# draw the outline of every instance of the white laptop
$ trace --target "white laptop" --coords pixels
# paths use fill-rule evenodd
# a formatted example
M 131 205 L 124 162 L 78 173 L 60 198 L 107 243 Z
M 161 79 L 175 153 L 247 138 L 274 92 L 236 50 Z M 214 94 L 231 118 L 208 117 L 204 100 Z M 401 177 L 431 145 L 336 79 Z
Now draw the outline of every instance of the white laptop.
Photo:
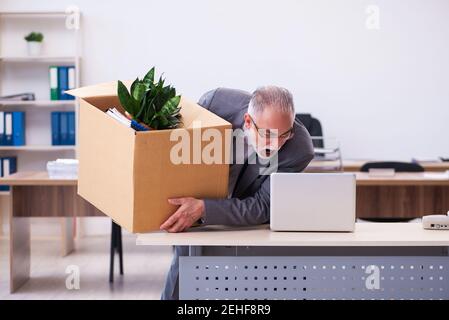
M 279 231 L 353 232 L 355 227 L 356 183 L 354 174 L 346 173 L 275 173 L 271 175 L 270 226 L 272 230 Z

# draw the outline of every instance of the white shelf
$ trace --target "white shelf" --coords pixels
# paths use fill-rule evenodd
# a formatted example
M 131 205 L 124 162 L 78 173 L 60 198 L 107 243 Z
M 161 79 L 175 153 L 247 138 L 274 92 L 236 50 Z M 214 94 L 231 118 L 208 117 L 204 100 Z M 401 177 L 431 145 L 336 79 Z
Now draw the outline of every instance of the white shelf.
M 77 146 L 71 145 L 60 145 L 62 146 L 57 145 L 53 146 L 54 145 L 27 145 L 23 146 L 0 146 L 0 151 L 10 151 L 8 150 L 15 151 L 56 151 L 75 150 Z
M 9 196 L 11 194 L 10 191 L 0 191 L 0 196 Z
M 0 12 L 0 17 L 17 18 L 64 18 L 68 15 L 64 12 L 60 11 L 53 11 L 55 12 L 47 11 L 12 11 L 8 12 L 6 11 L 4 12 Z
M 4 100 L 0 100 L 0 107 L 14 107 L 18 106 L 35 107 L 43 108 L 48 107 L 73 107 L 77 104 L 75 100 L 44 100 L 22 101 L 16 101 Z
M 4 56 L 0 57 L 0 62 L 8 63 L 64 63 L 72 63 L 72 64 L 76 63 L 77 57 L 73 56 L 38 56 L 32 57 L 34 56 L 21 56 L 23 57 L 15 56 Z
M 314 148 L 315 155 L 317 153 L 324 154 L 328 154 L 337 153 L 339 150 L 339 148 Z
M 9 27 L 0 29 L 0 37 L 6 41 L 0 50 L 0 69 L 7 68 L 9 73 L 1 72 L 0 79 L 3 96 L 9 92 L 35 91 L 37 97 L 41 97 L 41 100 L 29 101 L 14 101 L 0 100 L 0 111 L 27 111 L 26 127 L 27 134 L 31 135 L 27 146 L 0 146 L 0 151 L 2 155 L 11 153 L 17 156 L 19 173 L 25 167 L 32 170 L 40 168 L 51 158 L 67 153 L 67 156 L 77 158 L 78 149 L 76 145 L 67 145 L 57 146 L 51 145 L 51 133 L 51 120 L 44 113 L 58 110 L 75 112 L 75 124 L 77 124 L 78 114 L 78 100 L 49 100 L 48 91 L 50 86 L 45 86 L 48 82 L 48 66 L 75 66 L 76 80 L 75 87 L 79 87 L 81 55 L 79 46 L 81 37 L 79 29 L 68 30 L 65 26 L 64 21 L 71 13 L 66 13 L 63 7 L 58 10 L 0 10 L 0 22 Z M 47 51 L 37 56 L 28 56 L 25 51 L 18 51 L 17 43 L 24 45 L 23 41 L 16 37 L 16 33 L 25 34 L 33 23 L 43 23 L 41 32 L 45 33 L 50 30 L 48 39 L 55 43 L 57 39 L 63 40 L 64 48 L 72 48 L 71 43 L 73 39 L 73 50 L 62 51 L 58 46 L 49 46 Z M 30 77 L 26 78 L 23 74 L 15 74 L 15 68 L 22 73 L 30 72 Z M 12 81 L 12 85 L 3 86 L 5 81 Z M 19 77 L 11 79 L 10 75 Z

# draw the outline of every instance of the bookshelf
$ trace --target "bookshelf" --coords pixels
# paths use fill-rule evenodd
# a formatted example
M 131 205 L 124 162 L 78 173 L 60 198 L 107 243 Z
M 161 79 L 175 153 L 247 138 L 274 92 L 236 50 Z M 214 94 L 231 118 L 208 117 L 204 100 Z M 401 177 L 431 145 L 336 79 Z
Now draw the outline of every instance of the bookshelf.
M 76 136 L 78 124 L 78 102 L 74 100 L 50 100 L 49 66 L 75 66 L 75 86 L 80 87 L 80 29 L 67 29 L 66 24 L 67 14 L 62 11 L 20 11 L 15 12 L 0 12 L 0 96 L 26 92 L 34 92 L 36 100 L 32 101 L 10 101 L 0 100 L 0 111 L 25 111 L 25 123 L 26 145 L 22 146 L 0 146 L 0 157 L 11 156 L 17 156 L 17 171 L 46 170 L 46 163 L 57 158 L 77 158 L 77 135 L 75 139 L 75 145 L 52 145 L 51 138 L 51 111 L 75 111 Z M 42 32 L 44 37 L 42 54 L 38 56 L 27 56 L 26 41 L 22 38 L 31 31 Z
M 17 157 L 17 171 L 37 171 L 46 170 L 46 162 L 60 158 L 77 158 L 78 112 L 78 101 L 72 100 L 50 100 L 49 66 L 75 66 L 75 87 L 80 87 L 80 65 L 81 61 L 80 34 L 80 29 L 67 29 L 66 24 L 67 14 L 63 11 L 16 11 L 12 12 L 0 12 L 0 96 L 28 92 L 34 92 L 36 100 L 32 101 L 5 101 L 0 99 L 0 111 L 25 111 L 25 120 L 26 146 L 0 146 L 0 157 L 11 156 Z M 75 145 L 52 145 L 51 124 L 51 111 L 75 111 Z M 32 31 L 44 33 L 44 40 L 41 55 L 37 56 L 28 56 L 24 36 Z M 66 230 L 73 230 L 74 218 L 64 218 L 60 220 L 65 246 L 73 241 L 73 234 Z M 8 208 L 11 194 L 9 191 L 0 191 L 0 208 Z M 0 212 L 0 232 L 2 228 L 1 216 L 4 212 Z M 46 224 L 50 222 L 44 219 L 39 222 Z
M 65 18 L 67 14 L 65 12 L 61 11 L 3 11 L 5 12 L 0 12 L 0 18 L 4 17 L 15 18 L 26 18 L 30 17 L 37 18 Z
M 57 100 L 25 101 L 8 101 L 0 100 L 0 107 L 7 108 L 9 107 L 13 108 L 23 106 L 27 108 L 33 107 L 44 108 L 49 107 L 47 108 L 62 107 L 72 107 L 76 106 L 76 101 L 74 100 Z
M 10 150 L 11 151 L 60 151 L 75 150 L 77 146 L 67 145 L 26 145 L 24 146 L 0 146 L 0 151 Z
M 13 57 L 15 56 L 0 56 L 0 62 L 5 63 L 41 63 L 64 64 L 75 64 L 75 63 L 77 59 L 76 57 L 52 56 L 37 56 L 33 57 L 21 56 Z

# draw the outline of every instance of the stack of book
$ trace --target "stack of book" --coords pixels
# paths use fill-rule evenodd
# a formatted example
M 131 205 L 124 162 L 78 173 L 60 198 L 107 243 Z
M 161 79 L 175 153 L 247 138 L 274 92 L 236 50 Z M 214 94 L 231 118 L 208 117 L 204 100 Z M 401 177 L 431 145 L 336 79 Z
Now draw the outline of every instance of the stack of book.
M 25 112 L 21 112 L 17 111 L 13 112 L 8 112 L 0 111 L 0 145 L 5 146 L 21 146 L 25 145 Z
M 74 159 L 58 159 L 55 161 L 49 161 L 47 164 L 47 169 L 50 179 L 77 179 L 78 175 L 78 160 Z
M 75 88 L 75 66 L 50 66 L 49 69 L 50 91 L 50 100 L 74 100 L 74 97 L 65 93 L 65 91 Z
M 17 158 L 15 157 L 4 157 L 0 158 L 0 177 L 6 177 L 13 173 L 17 172 Z M 10 187 L 9 186 L 1 185 L 0 187 L 0 191 L 9 191 Z
M 72 111 L 68 112 L 51 112 L 51 121 L 52 141 L 52 145 L 75 145 L 75 134 L 76 136 L 75 127 L 75 112 Z

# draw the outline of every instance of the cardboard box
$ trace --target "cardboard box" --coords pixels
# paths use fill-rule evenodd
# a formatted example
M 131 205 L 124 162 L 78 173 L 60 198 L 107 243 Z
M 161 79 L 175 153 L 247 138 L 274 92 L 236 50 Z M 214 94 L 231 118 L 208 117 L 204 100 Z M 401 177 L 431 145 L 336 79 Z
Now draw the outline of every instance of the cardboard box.
M 110 107 L 115 107 L 124 113 L 117 96 L 117 83 L 113 82 L 75 89 L 67 92 L 80 98 L 80 109 L 78 139 L 79 145 L 79 161 L 78 194 L 114 220 L 128 231 L 137 233 L 158 230 L 160 226 L 170 215 L 176 211 L 177 207 L 169 204 L 167 199 L 178 197 L 212 198 L 223 198 L 227 197 L 229 165 L 226 160 L 230 150 L 231 124 L 207 110 L 183 97 L 181 101 L 182 129 L 138 132 L 123 125 L 104 112 Z M 170 141 L 171 131 L 182 130 L 191 137 L 197 137 L 210 128 L 217 129 L 224 138 L 216 155 L 221 153 L 222 161 L 218 163 L 206 164 L 202 161 L 198 164 L 187 163 L 175 164 L 170 157 L 172 149 L 179 141 Z M 193 149 L 195 145 L 191 140 L 190 147 L 190 155 L 193 163 Z M 210 141 L 200 141 L 200 148 L 210 145 Z M 201 121 L 200 127 L 196 121 Z

